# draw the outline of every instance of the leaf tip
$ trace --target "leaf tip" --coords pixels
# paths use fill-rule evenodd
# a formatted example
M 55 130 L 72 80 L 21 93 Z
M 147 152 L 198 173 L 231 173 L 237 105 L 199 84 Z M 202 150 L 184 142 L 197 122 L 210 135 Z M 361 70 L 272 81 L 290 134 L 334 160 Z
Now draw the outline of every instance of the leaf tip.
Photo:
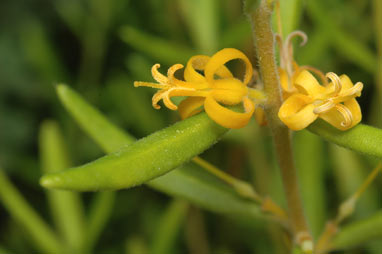
M 56 176 L 48 174 L 41 177 L 39 183 L 40 181 L 40 185 L 45 188 L 56 188 L 58 187 L 61 179 Z
M 56 90 L 58 94 L 60 94 L 64 92 L 66 89 L 67 91 L 68 86 L 67 85 L 62 83 L 58 83 L 57 85 L 56 83 Z

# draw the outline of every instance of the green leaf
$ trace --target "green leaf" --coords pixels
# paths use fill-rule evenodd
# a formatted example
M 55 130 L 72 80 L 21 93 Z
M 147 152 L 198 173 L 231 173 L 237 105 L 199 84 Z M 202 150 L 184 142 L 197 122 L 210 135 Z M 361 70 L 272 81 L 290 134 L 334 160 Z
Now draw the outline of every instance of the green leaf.
M 123 41 L 132 47 L 139 51 L 143 52 L 164 64 L 171 65 L 177 63 L 184 63 L 192 56 L 196 54 L 194 51 L 182 45 L 176 44 L 172 42 L 167 41 L 164 39 L 156 37 L 129 26 L 124 26 L 120 31 L 120 35 Z
M 118 128 L 113 125 L 96 109 L 95 109 L 86 102 L 77 94 L 68 87 L 64 85 L 58 85 L 56 88 L 62 102 L 71 113 L 78 123 L 92 138 L 102 149 L 108 153 L 115 151 L 123 144 L 128 144 L 133 142 L 136 139 L 124 133 Z M 97 194 L 91 206 L 89 220 L 87 224 L 87 228 L 85 248 L 91 250 L 100 234 L 111 213 L 115 198 L 113 192 L 105 192 Z
M 333 244 L 332 242 L 333 249 L 348 249 L 355 246 L 359 245 L 372 240 L 373 239 L 382 239 L 382 211 L 378 211 L 375 215 L 360 221 L 355 222 L 343 227 L 334 239 Z
M 84 241 L 84 232 L 85 228 L 84 217 L 84 213 L 80 196 L 76 193 L 67 191 L 53 190 L 48 190 L 48 197 L 52 215 L 59 230 L 70 250 L 74 253 L 80 253 L 82 249 Z M 47 173 L 61 171 L 69 166 L 69 160 L 62 134 L 57 123 L 53 121 L 45 121 L 40 128 L 39 142 L 42 167 L 43 172 Z
M 317 120 L 317 121 L 308 127 L 308 130 L 322 137 L 330 142 L 334 143 L 341 146 L 364 154 L 375 156 L 382 159 L 382 130 L 368 125 L 360 124 L 346 131 L 341 131 L 333 127 L 327 123 L 321 120 Z
M 175 241 L 184 220 L 187 214 L 189 204 L 183 200 L 176 200 L 178 199 L 172 201 L 164 213 L 161 218 L 158 226 L 155 232 L 150 253 L 152 254 L 156 254 L 171 253 L 174 246 Z
M 229 215 L 244 216 L 248 218 L 252 218 L 261 216 L 259 206 L 253 202 L 242 199 L 233 191 L 233 189 L 200 167 L 193 163 L 190 163 L 148 183 L 149 186 L 175 197 L 184 198 L 199 206 L 214 212 L 221 213 Z
M 282 27 L 284 36 L 285 36 L 292 32 L 298 27 L 302 14 L 302 0 L 283 0 L 285 1 L 280 1 L 280 13 L 282 20 Z
M 342 55 L 350 60 L 355 64 L 369 72 L 374 73 L 377 65 L 377 61 L 372 51 L 358 40 L 357 37 L 352 35 L 345 32 L 338 26 L 332 22 L 333 18 L 329 16 L 322 5 L 322 1 L 306 1 L 308 11 L 310 16 L 318 26 L 320 26 L 321 30 L 326 32 L 326 36 L 330 38 L 333 44 L 336 48 Z
M 183 15 L 188 26 L 190 31 L 191 38 L 193 39 L 194 43 L 201 54 L 213 54 L 217 50 L 218 38 L 218 5 L 219 1 L 215 0 L 183 0 L 178 2 L 183 12 Z
M 33 243 L 40 252 L 51 253 L 60 253 L 64 249 L 58 237 L 49 226 L 28 203 L 17 189 L 11 182 L 0 167 L 0 200 L 1 202 L 15 220 L 21 224 L 29 235 Z
M 184 198 L 200 206 L 215 212 L 233 215 L 244 215 L 253 218 L 261 218 L 261 213 L 259 207 L 254 203 L 241 198 L 230 188 L 215 177 L 209 174 L 199 167 L 194 164 L 188 164 L 171 172 L 148 183 L 149 186 L 171 195 Z M 66 86 L 62 85 L 57 88 L 58 94 L 62 102 L 69 112 L 81 126 L 105 151 L 109 153 L 115 149 L 132 143 L 132 137 L 126 134 L 107 120 L 101 113 L 86 102 L 77 93 Z M 102 123 L 102 128 L 98 128 L 100 123 Z
M 84 248 L 84 253 L 91 253 L 91 252 L 98 240 L 101 233 L 108 221 L 111 216 L 115 202 L 115 192 L 106 191 L 104 192 L 100 192 L 96 195 L 92 201 L 90 208 L 90 212 L 88 218 L 86 233 L 86 240 Z
M 135 138 L 127 134 L 109 122 L 98 110 L 94 108 L 85 101 L 79 95 L 66 85 L 58 85 L 56 88 L 58 94 L 61 101 L 72 116 L 86 133 L 90 135 L 95 142 L 105 151 L 108 153 L 114 152 L 122 146 L 134 142 Z
M 360 155 L 350 150 L 334 145 L 329 145 L 329 154 L 332 160 L 332 169 L 331 171 L 336 181 L 336 191 L 341 200 L 344 200 L 352 195 L 364 182 L 367 177 L 368 173 L 372 169 L 370 166 L 366 166 Z M 354 218 L 362 218 L 369 215 L 380 207 L 380 194 L 375 184 L 370 184 L 357 202 L 357 209 L 353 212 Z
M 48 174 L 42 177 L 41 183 L 44 187 L 83 191 L 112 190 L 132 187 L 146 182 L 162 175 L 190 160 L 197 155 L 201 153 L 215 143 L 227 130 L 217 124 L 204 113 L 202 113 L 154 133 L 130 145 L 123 147 L 116 152 L 84 165 L 56 173 Z
M 252 33 L 251 32 L 251 25 L 245 17 L 242 17 L 242 18 L 230 25 L 222 31 L 222 34 L 220 40 L 220 44 L 219 44 L 221 48 L 243 48 L 247 42 L 251 40 Z
M 45 84 L 49 84 L 50 88 L 51 83 L 57 80 L 66 80 L 67 76 L 67 71 L 60 60 L 61 60 L 58 55 L 53 42 L 48 36 L 45 26 L 36 19 L 32 18 L 28 18 L 20 31 L 20 40 L 21 46 L 27 61 L 39 74 L 42 79 L 43 79 Z
M 313 236 L 316 237 L 322 232 L 326 217 L 325 200 L 326 188 L 324 183 L 325 173 L 324 174 L 325 164 L 324 143 L 321 138 L 307 131 L 300 131 L 294 137 L 296 163 L 298 171 L 299 182 L 301 187 L 301 192 L 304 206 Z

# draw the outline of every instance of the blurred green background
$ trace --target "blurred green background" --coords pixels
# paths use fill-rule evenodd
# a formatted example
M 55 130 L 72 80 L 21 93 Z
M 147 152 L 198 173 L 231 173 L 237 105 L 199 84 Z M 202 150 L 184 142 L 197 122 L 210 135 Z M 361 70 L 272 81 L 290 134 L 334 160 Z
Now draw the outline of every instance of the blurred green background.
M 41 124 L 48 119 L 56 121 L 62 133 L 70 165 L 79 165 L 100 157 L 104 153 L 82 131 L 62 107 L 55 94 L 55 84 L 63 82 L 71 86 L 97 107 L 116 124 L 139 139 L 179 120 L 177 113 L 164 108 L 156 110 L 151 107 L 151 97 L 154 91 L 148 88 L 133 89 L 133 80 L 152 81 L 150 69 L 153 64 L 160 63 L 162 72 L 175 63 L 184 63 L 194 54 L 211 54 L 225 47 L 234 47 L 244 51 L 254 64 L 255 60 L 250 24 L 243 12 L 243 1 L 231 0 L 51 0 L 0 0 L 0 165 L 31 206 L 50 224 L 54 225 L 45 191 L 38 184 L 42 166 L 39 138 Z M 264 224 L 239 218 L 230 218 L 206 211 L 184 201 L 175 201 L 170 197 L 145 187 L 117 191 L 115 202 L 110 201 L 92 253 L 129 253 L 134 254 L 157 253 L 286 253 L 279 230 Z M 382 8 L 379 1 L 281 0 L 281 14 L 284 35 L 296 29 L 303 30 L 310 37 L 307 45 L 300 48 L 296 42 L 295 53 L 297 63 L 311 65 L 325 72 L 346 73 L 354 82 L 361 81 L 366 85 L 359 100 L 363 113 L 363 122 L 380 127 L 382 122 L 381 98 L 382 94 Z M 296 155 L 305 207 L 313 233 L 316 237 L 323 229 L 326 219 L 334 217 L 338 204 L 356 190 L 375 163 L 374 159 L 362 156 L 328 143 L 306 131 L 294 134 Z M 219 143 L 201 156 L 235 176 L 253 183 L 260 193 L 268 194 L 285 206 L 276 163 L 272 154 L 271 139 L 266 127 L 259 127 L 253 121 L 245 129 L 232 131 Z M 36 247 L 20 221 L 12 219 L 9 212 L 0 204 L 0 253 L 35 253 Z M 362 198 L 351 221 L 369 217 L 382 208 L 380 176 Z M 356 247 L 347 253 L 382 253 L 382 246 L 376 239 Z M 166 252 L 162 252 L 156 245 L 163 225 L 171 225 Z M 82 196 L 85 211 L 90 211 L 94 202 L 94 194 L 85 192 Z

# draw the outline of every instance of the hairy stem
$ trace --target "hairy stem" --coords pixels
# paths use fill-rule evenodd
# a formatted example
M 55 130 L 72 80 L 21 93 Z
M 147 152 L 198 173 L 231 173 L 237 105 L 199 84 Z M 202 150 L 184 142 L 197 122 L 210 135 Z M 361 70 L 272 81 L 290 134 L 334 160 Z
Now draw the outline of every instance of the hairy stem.
M 287 127 L 282 124 L 277 115 L 282 102 L 281 91 L 278 74 L 277 67 L 275 60 L 274 43 L 274 36 L 272 32 L 270 20 L 272 11 L 267 1 L 262 1 L 258 8 L 250 17 L 253 25 L 255 43 L 258 61 L 265 91 L 267 95 L 268 101 L 265 109 L 269 126 L 272 132 L 278 161 L 281 170 L 282 178 L 287 200 L 289 213 L 290 218 L 297 244 L 302 245 L 303 249 L 307 242 L 311 243 L 311 238 L 304 215 L 298 186 L 296 169 L 294 164 L 290 133 Z

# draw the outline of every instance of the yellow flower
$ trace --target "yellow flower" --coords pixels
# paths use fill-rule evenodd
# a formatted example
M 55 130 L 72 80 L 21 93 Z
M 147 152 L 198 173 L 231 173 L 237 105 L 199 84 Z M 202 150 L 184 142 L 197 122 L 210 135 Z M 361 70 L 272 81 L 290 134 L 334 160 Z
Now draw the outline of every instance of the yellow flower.
M 166 107 L 172 110 L 178 110 L 183 119 L 191 116 L 201 111 L 203 106 L 209 117 L 222 126 L 235 129 L 244 127 L 249 121 L 255 110 L 255 103 L 252 99 L 259 102 L 265 98 L 262 93 L 254 89 L 247 87 L 252 77 L 253 71 L 251 63 L 248 59 L 241 51 L 231 48 L 226 48 L 218 52 L 211 57 L 203 55 L 193 56 L 188 62 L 184 71 L 184 81 L 177 79 L 174 75 L 176 71 L 184 67 L 180 64 L 175 64 L 168 69 L 167 77 L 162 74 L 158 71 L 160 64 L 155 64 L 152 68 L 152 74 L 154 78 L 159 84 L 155 83 L 141 82 L 134 82 L 134 87 L 145 86 L 161 89 L 152 97 L 152 104 L 154 108 L 159 109 L 158 101 L 162 100 Z M 224 64 L 234 59 L 241 59 L 245 64 L 246 69 L 243 81 L 236 79 Z M 221 105 L 234 105 L 243 103 L 244 113 L 235 112 Z M 176 96 L 186 96 L 190 97 L 181 102 L 178 107 L 172 102 L 170 98 Z
M 306 127 L 318 118 L 321 118 L 340 130 L 346 130 L 351 128 L 360 122 L 362 117 L 361 111 L 359 105 L 354 97 L 359 97 L 363 88 L 363 83 L 357 82 L 354 86 L 348 76 L 342 74 L 340 78 L 334 73 L 331 72 L 326 74 L 326 77 L 330 79 L 331 83 L 326 86 L 321 86 L 311 73 L 303 69 L 294 80 L 294 87 L 298 90 L 286 99 L 280 108 L 278 115 L 282 122 L 288 126 L 291 130 L 300 130 Z
M 294 85 L 296 77 L 304 70 L 308 70 L 313 72 L 318 75 L 325 85 L 328 85 L 324 74 L 319 70 L 313 67 L 308 65 L 300 66 L 295 62 L 293 54 L 293 50 L 292 39 L 296 37 L 301 37 L 302 41 L 299 46 L 305 45 L 308 39 L 307 35 L 303 32 L 298 30 L 291 32 L 286 38 L 284 42 L 281 35 L 281 33 L 276 35 L 276 40 L 279 48 L 280 60 L 279 74 L 281 86 L 283 90 L 283 98 L 285 99 L 297 91 L 296 87 Z M 281 25 L 278 29 L 281 30 Z

